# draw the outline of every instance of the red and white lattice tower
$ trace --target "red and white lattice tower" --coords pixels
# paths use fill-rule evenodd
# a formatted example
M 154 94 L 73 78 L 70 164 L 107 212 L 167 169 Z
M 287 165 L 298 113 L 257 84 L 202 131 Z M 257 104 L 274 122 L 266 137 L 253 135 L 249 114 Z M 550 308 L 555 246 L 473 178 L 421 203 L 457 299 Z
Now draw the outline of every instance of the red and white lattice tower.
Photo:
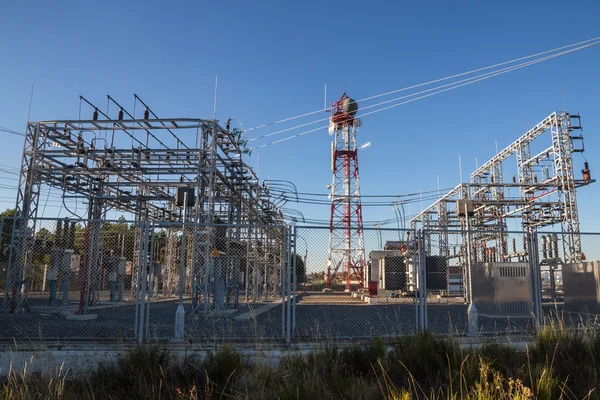
M 330 230 L 327 269 L 327 276 L 326 287 L 330 288 L 336 278 L 341 277 L 345 279 L 347 292 L 351 290 L 351 283 L 356 282 L 360 287 L 364 287 L 365 257 L 362 213 L 360 191 L 356 133 L 361 121 L 355 117 L 358 107 L 356 102 L 344 94 L 339 101 L 332 103 L 329 133 L 335 137 L 332 146 L 332 165 L 333 177 L 330 196 L 331 204 Z

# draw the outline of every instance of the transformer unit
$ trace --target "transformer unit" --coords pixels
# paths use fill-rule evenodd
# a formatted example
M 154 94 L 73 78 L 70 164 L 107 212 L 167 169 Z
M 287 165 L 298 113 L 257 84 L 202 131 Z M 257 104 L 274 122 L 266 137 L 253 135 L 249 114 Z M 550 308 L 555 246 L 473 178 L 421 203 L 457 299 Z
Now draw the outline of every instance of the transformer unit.
M 426 281 L 428 290 L 437 291 L 444 291 L 448 290 L 448 262 L 446 257 L 442 256 L 426 256 Z
M 563 265 L 562 275 L 563 279 L 564 301 L 564 310 L 572 312 L 600 313 L 600 263 L 597 261 L 590 262 L 570 263 Z
M 380 271 L 380 260 L 387 256 L 400 256 L 400 252 L 397 250 L 374 250 L 369 253 L 370 266 L 368 272 L 368 280 L 378 282 L 380 281 L 379 275 Z
M 442 256 L 426 256 L 426 282 L 428 291 L 444 291 L 448 290 L 448 262 L 446 257 Z M 420 286 L 417 268 L 418 262 L 418 256 L 415 255 L 409 258 L 407 264 L 407 290 L 410 292 L 417 290 Z
M 379 259 L 379 288 L 383 290 L 395 290 L 405 291 L 407 288 L 407 274 L 405 258 L 400 256 L 386 256 Z
M 502 316 L 515 316 L 530 315 L 532 310 L 532 298 L 530 268 L 528 263 L 492 263 L 474 262 L 472 268 L 472 285 L 473 301 L 480 313 Z

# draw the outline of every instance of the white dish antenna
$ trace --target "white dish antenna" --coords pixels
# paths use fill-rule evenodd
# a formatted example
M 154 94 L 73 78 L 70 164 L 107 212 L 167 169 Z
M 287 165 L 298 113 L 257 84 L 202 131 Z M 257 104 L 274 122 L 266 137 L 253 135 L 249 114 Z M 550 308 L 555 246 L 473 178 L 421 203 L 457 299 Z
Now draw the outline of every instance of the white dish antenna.
M 335 125 L 334 123 L 330 121 L 329 128 L 328 126 L 328 131 L 329 135 L 333 135 L 333 134 L 335 131 Z

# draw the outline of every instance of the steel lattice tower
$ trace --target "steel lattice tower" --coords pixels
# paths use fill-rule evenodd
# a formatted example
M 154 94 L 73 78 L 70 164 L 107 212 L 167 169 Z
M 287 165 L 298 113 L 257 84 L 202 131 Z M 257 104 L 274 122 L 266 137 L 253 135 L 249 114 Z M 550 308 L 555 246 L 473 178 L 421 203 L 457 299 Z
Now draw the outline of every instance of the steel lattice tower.
M 335 137 L 332 146 L 332 168 L 333 176 L 330 195 L 331 203 L 330 231 L 327 267 L 327 276 L 326 287 L 330 288 L 333 281 L 340 275 L 344 275 L 346 283 L 346 291 L 350 291 L 352 281 L 360 281 L 360 287 L 364 287 L 365 255 L 363 233 L 363 225 L 360 192 L 356 134 L 361 121 L 354 117 L 358 109 L 356 102 L 345 94 L 337 101 L 332 103 L 330 125 L 329 132 Z

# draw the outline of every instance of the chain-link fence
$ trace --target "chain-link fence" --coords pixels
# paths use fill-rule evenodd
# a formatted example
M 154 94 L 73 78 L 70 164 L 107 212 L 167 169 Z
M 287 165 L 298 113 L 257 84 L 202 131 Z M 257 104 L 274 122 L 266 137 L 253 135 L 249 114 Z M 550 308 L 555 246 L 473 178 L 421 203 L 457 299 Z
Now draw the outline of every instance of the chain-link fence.
M 3 218 L 2 223 L 3 231 L 0 257 L 5 272 L 3 286 L 3 316 L 6 322 L 0 326 L 0 337 L 24 340 L 49 339 L 74 340 L 87 339 L 112 340 L 133 337 L 134 327 L 131 309 L 132 267 L 140 225 L 125 221 L 111 222 L 56 219 L 46 219 L 26 222 L 18 218 Z
M 427 329 L 437 334 L 471 335 L 534 332 L 542 323 L 595 324 L 600 313 L 600 234 L 458 230 L 363 229 L 357 237 L 347 231 L 333 232 L 323 227 L 234 225 L 138 221 L 97 221 L 66 219 L 40 219 L 24 222 L 18 218 L 6 217 L 0 223 L 0 288 L 4 294 L 0 340 L 162 341 L 211 342 L 215 341 L 340 340 L 400 336 Z
M 25 222 L 18 218 L 4 218 L 1 223 L 0 261 L 3 272 L 0 282 L 4 295 L 2 311 L 4 323 L 0 325 L 0 338 L 6 340 L 92 340 L 96 341 L 135 340 L 178 340 L 193 341 L 281 339 L 289 335 L 285 323 L 290 312 L 290 235 L 286 226 L 254 226 L 135 221 L 104 221 L 45 219 Z
M 295 231 L 295 244 L 297 285 L 294 299 L 293 330 L 296 339 L 320 340 L 325 339 L 331 340 L 397 336 L 417 332 L 417 306 L 415 264 L 416 251 L 413 232 L 406 230 L 380 229 L 364 229 L 361 233 L 362 238 L 351 240 L 350 233 L 341 230 L 339 235 L 324 227 L 297 227 Z M 349 240 L 335 241 L 340 236 Z
M 522 232 L 464 230 L 466 231 L 425 231 L 423 241 L 426 257 L 427 293 L 427 328 L 440 334 L 467 333 L 471 335 L 478 334 L 502 334 L 528 331 L 535 327 L 533 279 L 532 271 L 534 260 L 529 256 L 532 237 Z
M 553 322 L 567 326 L 590 325 L 597 325 L 600 317 L 600 250 L 600 233 L 581 233 L 539 232 L 537 236 L 537 245 L 540 273 L 540 281 L 543 311 L 543 323 Z
M 159 247 L 161 265 L 159 277 L 154 275 L 159 283 L 152 296 L 152 304 L 145 328 L 147 337 L 152 340 L 165 340 L 173 337 L 173 327 L 177 325 L 175 337 L 186 341 L 245 340 L 272 340 L 286 337 L 285 315 L 290 307 L 289 288 L 289 248 L 290 238 L 287 228 L 283 226 L 199 225 L 191 224 L 157 223 L 154 227 L 160 234 L 163 245 Z M 179 326 L 176 321 L 183 321 Z

